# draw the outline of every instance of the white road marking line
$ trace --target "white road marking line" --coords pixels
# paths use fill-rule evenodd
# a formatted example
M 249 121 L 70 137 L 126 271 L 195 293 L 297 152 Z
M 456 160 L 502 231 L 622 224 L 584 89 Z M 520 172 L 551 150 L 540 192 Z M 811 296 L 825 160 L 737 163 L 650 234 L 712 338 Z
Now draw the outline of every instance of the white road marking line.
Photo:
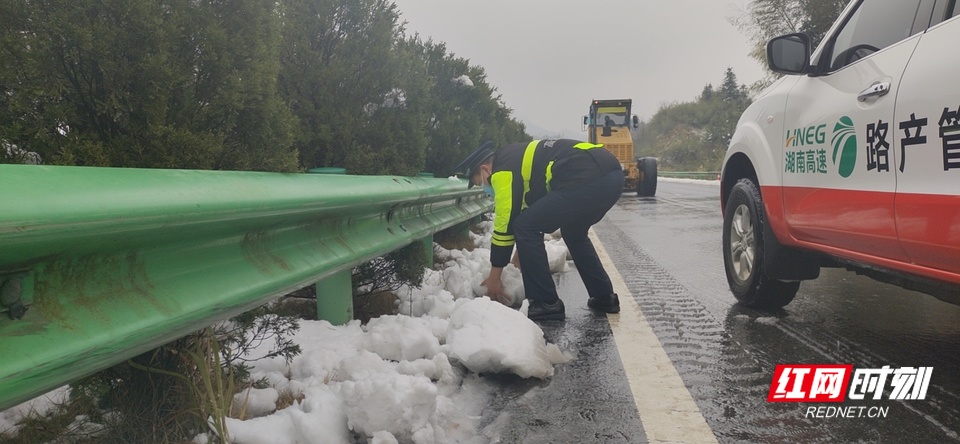
M 608 318 L 645 433 L 650 443 L 717 443 L 716 438 L 649 324 L 606 251 L 592 229 L 589 234 L 604 267 L 611 279 L 615 292 L 620 296 L 621 310 L 620 314 L 609 314 Z

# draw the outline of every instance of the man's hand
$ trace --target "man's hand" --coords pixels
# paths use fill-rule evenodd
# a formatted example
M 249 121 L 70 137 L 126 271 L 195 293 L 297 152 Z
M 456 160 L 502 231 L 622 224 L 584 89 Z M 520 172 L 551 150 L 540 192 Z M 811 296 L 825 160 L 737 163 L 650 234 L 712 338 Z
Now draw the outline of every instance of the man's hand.
M 512 302 L 512 298 L 504 292 L 504 289 L 501 277 L 502 272 L 502 268 L 497 267 L 493 267 L 488 277 L 480 284 L 487 289 L 487 295 L 496 301 L 509 306 Z

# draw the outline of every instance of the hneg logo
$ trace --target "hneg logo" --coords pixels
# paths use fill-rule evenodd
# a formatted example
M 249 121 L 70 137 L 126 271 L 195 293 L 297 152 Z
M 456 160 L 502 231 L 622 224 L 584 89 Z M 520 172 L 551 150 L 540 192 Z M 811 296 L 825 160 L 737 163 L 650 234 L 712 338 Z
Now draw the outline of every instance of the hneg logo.
M 867 395 L 873 395 L 870 399 L 909 400 L 921 400 L 925 399 L 933 367 L 902 367 L 894 369 L 887 366 L 877 369 L 858 369 L 850 376 L 853 369 L 853 364 L 823 364 L 817 365 L 795 364 L 777 364 L 768 395 L 768 402 L 843 402 L 847 397 L 849 387 L 849 399 L 858 400 L 867 399 Z M 882 398 L 888 383 L 891 389 L 887 398 Z
M 828 174 L 826 139 L 828 124 L 818 124 L 805 127 L 791 129 L 786 132 L 784 159 L 784 172 L 796 174 Z M 841 116 L 834 125 L 831 142 L 832 148 L 832 163 L 839 175 L 844 178 L 850 177 L 855 170 L 857 158 L 858 144 L 854 121 L 848 116 Z
M 842 116 L 834 126 L 834 134 L 832 139 L 833 151 L 832 159 L 834 164 L 838 167 L 838 171 L 841 177 L 847 178 L 851 175 L 856 165 L 858 146 L 855 128 L 852 119 L 847 116 Z

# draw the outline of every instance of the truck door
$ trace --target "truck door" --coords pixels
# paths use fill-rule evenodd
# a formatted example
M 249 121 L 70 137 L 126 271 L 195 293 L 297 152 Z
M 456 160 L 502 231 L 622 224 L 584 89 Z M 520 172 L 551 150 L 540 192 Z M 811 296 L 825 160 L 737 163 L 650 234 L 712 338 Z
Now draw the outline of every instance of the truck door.
M 960 264 L 960 90 L 956 86 L 957 74 L 960 70 L 960 58 L 956 57 L 956 42 L 960 40 L 960 2 L 944 2 L 939 5 L 949 4 L 949 9 L 936 11 L 934 22 L 946 21 L 933 26 L 923 35 L 903 78 L 891 131 L 898 156 L 895 172 L 898 178 L 895 206 L 897 231 L 904 250 L 914 264 L 936 270 L 928 276 L 959 282 Z M 943 271 L 954 273 L 952 278 L 942 276 Z
M 864 1 L 848 12 L 847 18 L 832 34 L 815 59 L 817 74 L 801 78 L 789 95 L 785 112 L 783 191 L 784 215 L 792 236 L 799 241 L 822 245 L 827 252 L 833 250 L 855 256 L 904 260 L 906 255 L 898 243 L 894 215 L 897 156 L 894 139 L 897 134 L 894 109 L 901 77 L 926 25 L 915 31 L 915 22 L 921 2 L 931 9 L 933 0 L 910 0 L 894 2 Z

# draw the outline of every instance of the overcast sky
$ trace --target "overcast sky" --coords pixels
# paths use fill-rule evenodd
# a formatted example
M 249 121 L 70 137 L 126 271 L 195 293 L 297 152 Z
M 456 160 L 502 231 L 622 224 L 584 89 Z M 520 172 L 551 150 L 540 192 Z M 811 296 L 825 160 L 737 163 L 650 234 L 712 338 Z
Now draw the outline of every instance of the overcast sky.
M 747 55 L 749 50 L 746 36 L 729 21 L 741 15 L 750 0 L 394 0 L 409 33 L 418 32 L 423 38 L 446 43 L 448 51 L 486 69 L 488 83 L 496 87 L 515 117 L 527 124 L 572 137 L 581 137 L 580 122 L 593 98 L 631 98 L 634 102 L 634 113 L 648 120 L 662 104 L 694 100 L 706 84 L 720 85 L 727 67 L 732 67 L 740 83 L 749 85 L 763 77 L 762 67 Z

